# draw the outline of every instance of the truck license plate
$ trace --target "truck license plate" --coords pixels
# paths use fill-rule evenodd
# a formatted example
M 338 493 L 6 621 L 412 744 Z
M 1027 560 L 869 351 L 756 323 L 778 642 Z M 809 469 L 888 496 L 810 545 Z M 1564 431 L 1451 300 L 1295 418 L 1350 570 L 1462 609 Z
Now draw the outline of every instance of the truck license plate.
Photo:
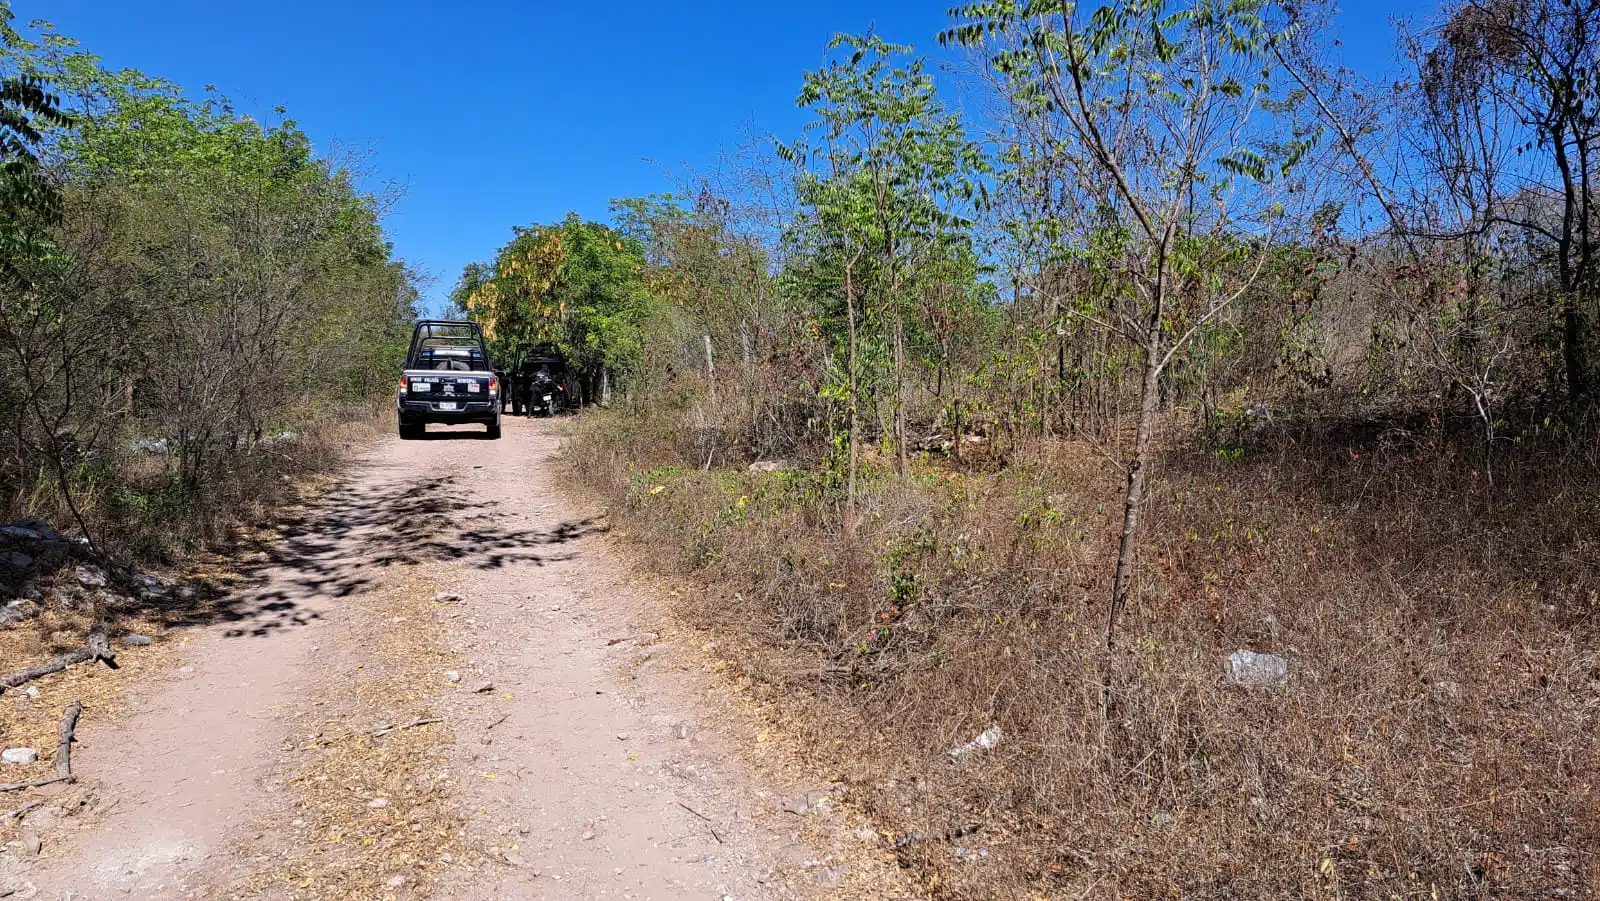
M 458 409 L 458 406 L 456 402 L 442 402 L 438 404 L 441 411 L 454 411 Z

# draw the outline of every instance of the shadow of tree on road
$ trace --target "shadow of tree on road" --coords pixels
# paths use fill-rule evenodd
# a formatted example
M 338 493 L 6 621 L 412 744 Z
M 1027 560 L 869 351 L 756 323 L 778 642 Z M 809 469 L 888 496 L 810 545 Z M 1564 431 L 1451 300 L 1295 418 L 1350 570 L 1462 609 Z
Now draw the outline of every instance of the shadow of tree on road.
M 235 556 L 253 558 L 232 590 L 169 600 L 156 607 L 170 628 L 225 623 L 228 637 L 259 637 L 314 622 L 322 617 L 308 602 L 346 598 L 372 588 L 383 570 L 452 560 L 482 570 L 541 565 L 574 558 L 574 551 L 563 547 L 606 528 L 595 518 L 567 521 L 547 530 L 504 527 L 498 501 L 477 499 L 451 475 L 387 483 L 341 486 L 278 525 L 275 541 L 254 543 L 237 548 Z

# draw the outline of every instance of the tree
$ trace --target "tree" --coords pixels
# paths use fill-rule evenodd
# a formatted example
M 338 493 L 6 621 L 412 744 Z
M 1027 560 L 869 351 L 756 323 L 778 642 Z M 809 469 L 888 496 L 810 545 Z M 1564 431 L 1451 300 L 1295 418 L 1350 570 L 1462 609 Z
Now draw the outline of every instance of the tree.
M 67 98 L 71 117 L 44 117 L 35 162 L 54 185 L 58 212 L 37 229 L 45 253 L 7 253 L 6 262 L 22 275 L 4 298 L 5 372 L 20 380 L 33 420 L 12 414 L 3 420 L 14 438 L 6 473 L 24 475 L 37 458 L 61 460 L 62 493 L 71 504 L 70 481 L 115 478 L 114 464 L 132 437 L 154 434 L 176 446 L 173 494 L 208 520 L 209 493 L 272 427 L 297 427 L 333 405 L 369 401 L 389 391 L 416 300 L 411 273 L 392 254 L 379 225 L 384 199 L 361 193 L 348 166 L 313 155 L 309 138 L 290 119 L 266 125 L 239 113 L 216 91 L 197 101 L 172 84 L 129 69 L 114 73 L 42 22 L 40 39 L 7 44 L 5 60 L 28 78 L 51 83 Z M 185 378 L 167 378 L 175 361 L 181 361 Z
M 1276 7 L 1268 0 L 1116 0 L 1091 9 L 1070 3 L 1002 0 L 961 7 L 945 41 L 985 49 L 988 68 L 1010 103 L 1013 129 L 1009 151 L 1020 190 L 1041 192 L 1031 208 L 1052 219 L 1048 227 L 1025 230 L 1039 237 L 1035 291 L 1050 292 L 1052 274 L 1065 267 L 1085 273 L 1081 294 L 1054 298 L 1070 314 L 1131 344 L 1140 357 L 1139 403 L 1133 447 L 1126 457 L 1123 522 L 1105 630 L 1108 649 L 1130 595 L 1163 374 L 1190 341 L 1249 288 L 1267 257 L 1283 211 L 1276 196 L 1313 137 L 1283 125 L 1291 119 L 1271 55 Z
M 1418 66 L 1418 85 L 1439 176 L 1452 196 L 1470 204 L 1474 214 L 1461 228 L 1486 236 L 1501 227 L 1512 227 L 1554 259 L 1559 345 L 1567 393 L 1574 402 L 1588 401 L 1593 393 L 1593 321 L 1600 309 L 1600 213 L 1595 182 L 1600 176 L 1600 20 L 1600 0 L 1468 0 L 1449 9 L 1444 24 L 1424 43 L 1412 43 L 1412 55 Z
M 907 322 L 917 318 L 918 277 L 938 271 L 936 264 L 971 251 L 969 208 L 981 200 L 985 161 L 978 145 L 968 140 L 959 118 L 945 109 L 920 57 L 896 64 L 909 50 L 872 35 L 834 37 L 828 50 L 846 52 L 818 72 L 807 73 L 797 103 L 817 116 L 800 141 L 780 147 L 780 154 L 802 170 L 797 192 L 806 213 L 794 226 L 788 239 L 816 255 L 824 281 L 837 280 L 831 292 L 843 297 L 846 365 L 844 395 L 848 426 L 847 529 L 853 529 L 863 383 L 875 390 L 879 381 L 872 367 L 863 367 L 863 326 L 885 345 L 892 362 L 892 436 L 897 472 L 905 476 L 907 447 Z
M 50 408 L 44 396 L 52 379 L 48 368 L 39 366 L 30 350 L 34 334 L 51 328 L 50 309 L 30 301 L 30 269 L 49 259 L 52 249 L 47 229 L 60 219 L 60 198 L 56 187 L 44 172 L 38 154 L 47 127 L 66 127 L 72 122 L 45 81 L 33 73 L 12 69 L 28 45 L 12 26 L 14 16 L 8 3 L 0 3 L 0 58 L 6 66 L 0 73 L 0 319 L 7 348 L 19 363 L 20 384 L 7 392 L 10 407 L 20 412 L 19 420 L 31 420 L 39 439 L 34 448 L 50 463 L 59 490 L 85 534 L 90 534 L 70 484 L 69 451 L 62 438 L 63 414 Z M 31 430 L 17 429 L 17 445 L 33 444 L 22 437 Z
M 28 45 L 11 24 L 14 18 L 8 2 L 0 4 L 0 59 L 9 64 L 0 73 L 0 265 L 6 268 L 0 274 L 12 281 L 19 276 L 10 262 L 22 254 L 37 253 L 38 225 L 50 223 L 59 213 L 59 197 L 55 187 L 43 172 L 37 152 L 44 138 L 42 129 L 68 126 L 72 119 L 60 109 L 60 100 L 40 76 L 27 71 L 7 71 Z
M 514 239 L 500 250 L 490 268 L 470 264 L 456 289 L 466 313 L 483 327 L 496 356 L 510 360 L 542 343 L 558 347 L 576 367 L 608 380 L 610 371 L 630 368 L 642 351 L 642 327 L 654 302 L 644 280 L 644 250 L 639 241 L 602 224 L 582 220 L 571 213 L 561 223 L 516 229 Z
M 482 262 L 471 262 L 466 265 L 450 293 L 448 305 L 445 312 L 446 319 L 466 319 L 469 315 L 467 303 L 470 298 L 481 289 L 487 279 L 491 277 L 490 265 Z

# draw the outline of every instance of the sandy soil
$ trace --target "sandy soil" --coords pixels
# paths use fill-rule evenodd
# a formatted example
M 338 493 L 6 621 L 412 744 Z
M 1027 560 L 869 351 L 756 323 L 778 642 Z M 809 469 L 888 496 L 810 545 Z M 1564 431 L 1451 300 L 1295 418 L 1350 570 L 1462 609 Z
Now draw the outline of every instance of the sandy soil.
M 692 662 L 655 600 L 621 565 L 599 511 L 579 509 L 558 490 L 558 423 L 507 419 L 504 439 L 487 442 L 471 429 L 439 430 L 423 441 L 382 440 L 338 487 L 290 526 L 249 590 L 228 598 L 209 621 L 171 630 L 158 647 L 179 646 L 173 668 L 132 688 L 131 712 L 110 722 L 87 711 L 73 762 L 83 782 L 50 796 L 20 824 L 26 838 L 0 852 L 0 898 L 142 898 L 773 899 L 851 894 L 895 895 L 850 854 L 868 860 L 873 837 L 831 802 L 827 784 L 792 770 L 751 764 L 756 728 L 723 684 Z

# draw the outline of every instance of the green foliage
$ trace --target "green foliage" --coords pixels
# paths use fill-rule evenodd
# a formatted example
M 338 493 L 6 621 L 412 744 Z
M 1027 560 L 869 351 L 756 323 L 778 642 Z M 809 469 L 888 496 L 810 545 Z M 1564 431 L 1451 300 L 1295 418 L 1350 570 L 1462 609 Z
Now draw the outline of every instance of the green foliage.
M 0 301 L 0 420 L 14 441 L 0 466 L 6 497 L 15 504 L 38 473 L 38 460 L 53 461 L 60 501 L 70 506 L 75 489 L 105 500 L 101 514 L 111 519 L 144 517 L 152 508 L 141 500 L 168 489 L 116 484 L 129 439 L 154 436 L 171 446 L 169 478 L 201 518 L 227 514 L 224 485 L 271 431 L 312 427 L 345 406 L 370 404 L 389 395 L 416 306 L 412 274 L 391 252 L 380 223 L 381 200 L 358 189 L 351 171 L 313 153 L 310 138 L 289 118 L 267 125 L 240 113 L 214 89 L 197 101 L 173 83 L 129 69 L 113 72 L 46 23 L 33 23 L 34 39 L 12 29 L 9 8 L 0 4 L 0 64 L 8 74 L 0 95 L 0 133 L 10 188 L 2 186 L 0 259 L 14 277 Z M 100 461 L 93 474 L 78 464 L 83 458 Z
M 0 279 L 16 286 L 22 277 L 16 261 L 24 259 L 39 260 L 49 254 L 48 240 L 41 230 L 59 217 L 59 197 L 57 188 L 42 168 L 38 151 L 44 140 L 44 129 L 66 127 L 72 120 L 60 109 L 60 101 L 46 82 L 31 72 L 14 70 L 17 55 L 29 45 L 12 26 L 13 14 L 8 3 L 0 2 Z
M 845 367 L 828 367 L 835 388 L 822 392 L 851 431 L 845 461 L 854 473 L 854 450 L 862 407 L 892 406 L 894 424 L 887 449 L 898 454 L 902 473 L 906 442 L 906 373 L 915 363 L 942 373 L 949 366 L 953 340 L 967 322 L 980 315 L 985 295 L 978 282 L 982 269 L 972 232 L 973 217 L 985 207 L 988 162 L 978 144 L 967 139 L 961 118 L 944 108 L 922 58 L 904 59 L 910 49 L 870 36 L 838 35 L 828 46 L 833 55 L 823 69 L 806 74 L 796 103 L 816 115 L 799 141 L 778 146 L 778 154 L 797 168 L 796 195 L 801 211 L 783 236 L 793 262 L 784 280 L 817 310 Z
M 500 250 L 492 264 L 469 264 L 452 296 L 486 330 L 496 359 L 514 366 L 519 356 L 539 345 L 554 345 L 577 367 L 593 370 L 603 368 L 628 371 L 642 355 L 645 326 L 659 301 L 650 291 L 645 278 L 645 256 L 642 241 L 610 227 L 569 214 L 561 223 L 516 229 L 515 238 Z
M 822 258 L 812 270 L 812 288 L 830 287 L 835 298 L 842 289 L 842 266 L 851 259 L 860 270 L 852 277 L 860 294 L 878 300 L 874 310 L 883 318 L 908 317 L 908 300 L 918 292 L 918 279 L 954 275 L 973 287 L 980 271 L 972 237 L 973 218 L 982 208 L 987 190 L 983 177 L 989 166 L 978 144 L 967 139 L 961 118 L 944 107 L 921 57 L 902 61 L 909 49 L 872 36 L 838 36 L 829 44 L 830 50 L 842 52 L 820 71 L 807 73 L 796 103 L 816 115 L 799 141 L 778 147 L 780 156 L 798 167 L 797 197 L 804 212 L 786 236 L 792 247 Z

